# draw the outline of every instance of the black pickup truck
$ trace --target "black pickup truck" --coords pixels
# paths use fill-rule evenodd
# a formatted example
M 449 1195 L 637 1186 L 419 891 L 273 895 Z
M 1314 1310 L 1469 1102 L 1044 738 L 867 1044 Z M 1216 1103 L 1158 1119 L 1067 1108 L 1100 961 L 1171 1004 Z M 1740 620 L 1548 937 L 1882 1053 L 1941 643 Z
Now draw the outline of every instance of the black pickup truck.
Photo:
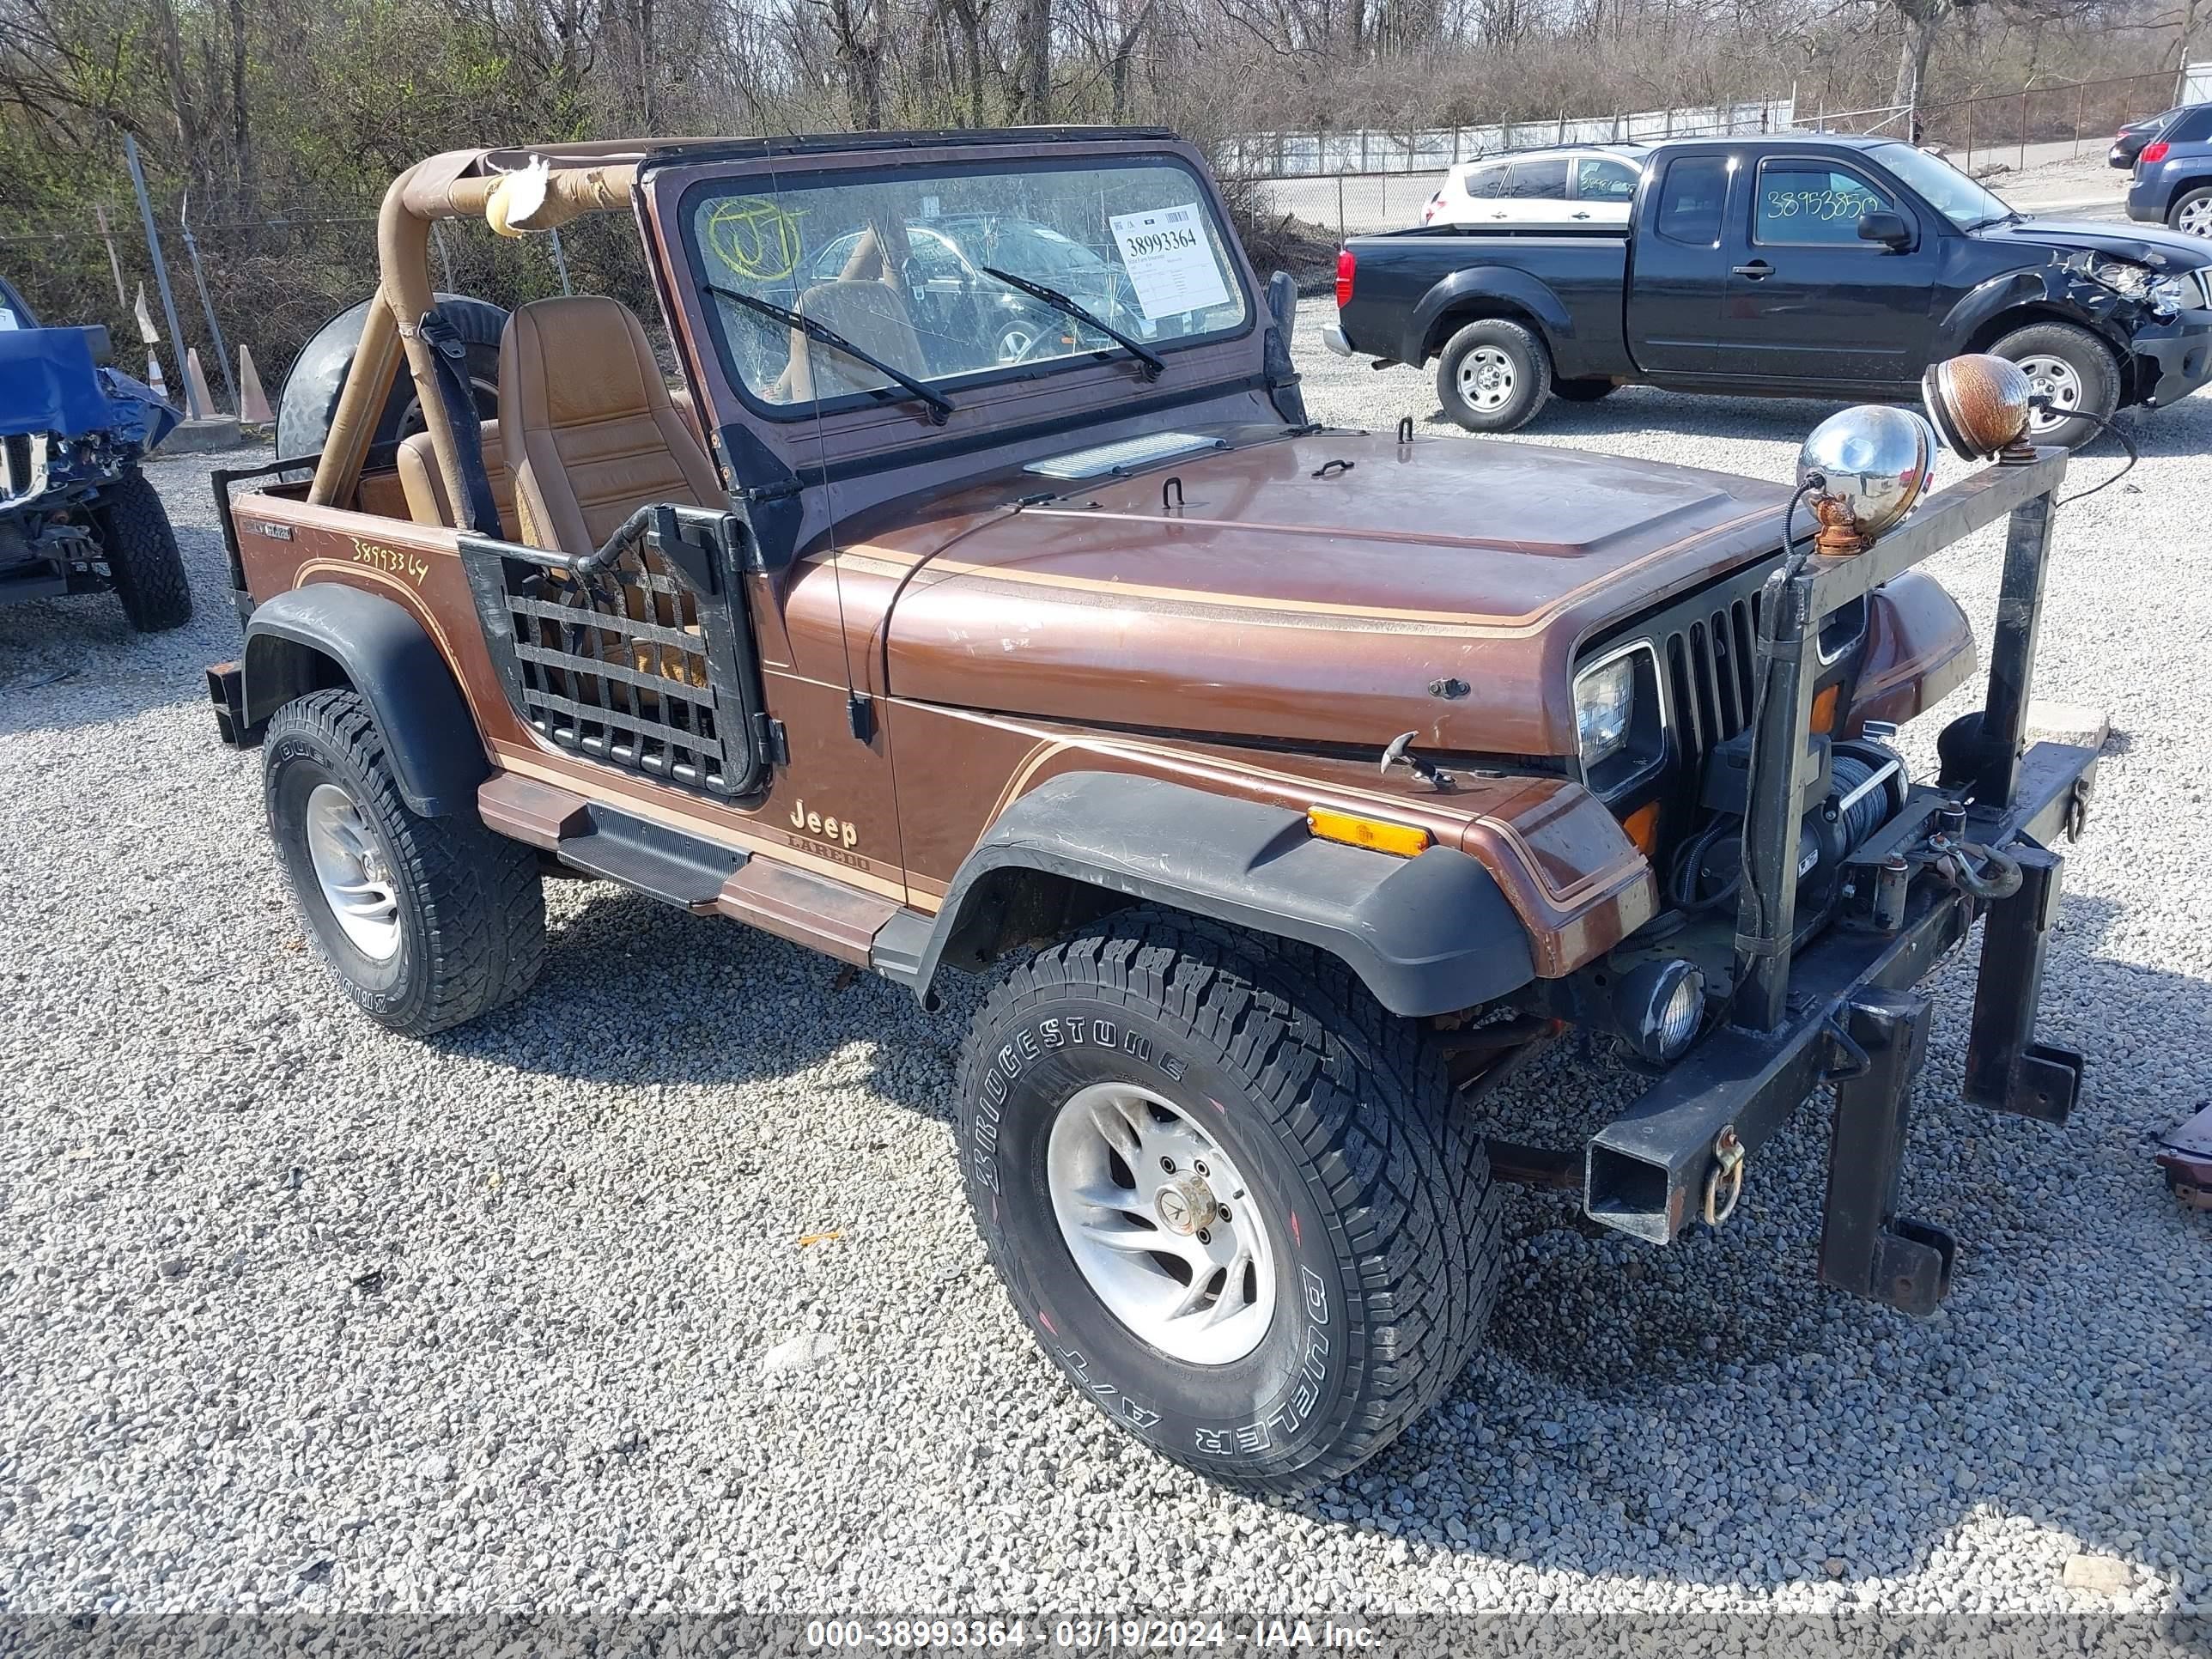
M 2042 399 L 2033 433 L 2038 442 L 2080 444 L 2118 407 L 2169 404 L 2212 379 L 2212 242 L 2156 228 L 2028 220 L 1939 157 L 1900 141 L 1832 135 L 1670 142 L 1649 150 L 1627 228 L 1468 231 L 1440 225 L 1351 239 L 1340 252 L 1336 286 L 1340 319 L 1322 331 L 1331 350 L 1419 367 L 1437 359 L 1437 395 L 1448 416 L 1474 431 L 1508 431 L 1526 423 L 1552 395 L 1589 402 L 1626 383 L 1729 394 L 1910 399 L 1927 364 L 1964 352 L 1991 350 L 2021 365 Z

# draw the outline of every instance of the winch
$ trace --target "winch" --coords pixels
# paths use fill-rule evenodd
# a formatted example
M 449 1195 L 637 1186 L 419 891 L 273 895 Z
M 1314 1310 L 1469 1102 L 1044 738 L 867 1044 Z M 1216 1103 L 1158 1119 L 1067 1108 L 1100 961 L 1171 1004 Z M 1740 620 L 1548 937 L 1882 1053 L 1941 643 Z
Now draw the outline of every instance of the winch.
M 1902 757 L 1877 740 L 1855 739 L 1833 743 L 1825 744 L 1826 762 L 1808 796 L 1812 800 L 1801 822 L 1796 866 L 1800 911 L 1821 908 L 1832 899 L 1844 860 L 1902 805 L 1909 783 Z M 1668 896 L 1678 907 L 1691 912 L 1709 911 L 1735 901 L 1741 888 L 1742 857 L 1741 779 L 1747 774 L 1748 743 L 1723 744 L 1711 757 L 1704 784 L 1704 802 L 1719 816 L 1684 847 L 1675 864 Z

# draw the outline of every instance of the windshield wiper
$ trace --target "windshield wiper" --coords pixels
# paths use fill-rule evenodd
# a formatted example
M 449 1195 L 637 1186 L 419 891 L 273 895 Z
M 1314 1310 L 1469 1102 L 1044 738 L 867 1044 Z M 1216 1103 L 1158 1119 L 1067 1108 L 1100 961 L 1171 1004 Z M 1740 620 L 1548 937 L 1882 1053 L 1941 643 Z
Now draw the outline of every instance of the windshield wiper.
M 883 374 L 929 408 L 932 424 L 943 426 L 956 409 L 951 401 L 920 380 L 891 366 L 816 319 L 734 289 L 708 282 L 700 284 L 708 292 L 732 301 L 805 333 L 809 338 L 847 356 Z M 867 388 L 872 392 L 884 392 L 885 388 Z
M 982 272 L 1042 301 L 1071 319 L 1104 335 L 1140 362 L 1146 382 L 1156 381 L 1167 368 L 1164 361 L 1138 341 L 1107 324 L 1081 305 L 1060 291 L 988 264 L 980 268 Z

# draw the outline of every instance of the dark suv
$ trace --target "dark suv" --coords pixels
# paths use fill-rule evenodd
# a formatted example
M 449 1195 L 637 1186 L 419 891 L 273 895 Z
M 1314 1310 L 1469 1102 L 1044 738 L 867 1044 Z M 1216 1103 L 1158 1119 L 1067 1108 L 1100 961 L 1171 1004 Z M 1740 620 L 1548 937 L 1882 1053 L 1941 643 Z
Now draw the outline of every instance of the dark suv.
M 2130 219 L 2165 223 L 2188 234 L 2212 237 L 2212 102 L 2188 107 L 2179 112 L 2136 157 L 2126 209 Z

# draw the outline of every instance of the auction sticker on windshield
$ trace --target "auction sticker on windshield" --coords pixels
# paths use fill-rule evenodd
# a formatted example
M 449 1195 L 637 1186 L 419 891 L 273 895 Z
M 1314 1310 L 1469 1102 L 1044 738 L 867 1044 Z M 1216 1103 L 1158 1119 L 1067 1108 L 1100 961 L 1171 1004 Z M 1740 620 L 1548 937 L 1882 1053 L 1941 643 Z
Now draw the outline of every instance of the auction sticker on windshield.
M 1111 216 L 1109 224 L 1144 315 L 1151 321 L 1224 304 L 1229 297 L 1219 264 L 1210 244 L 1200 208 L 1195 203 Z

